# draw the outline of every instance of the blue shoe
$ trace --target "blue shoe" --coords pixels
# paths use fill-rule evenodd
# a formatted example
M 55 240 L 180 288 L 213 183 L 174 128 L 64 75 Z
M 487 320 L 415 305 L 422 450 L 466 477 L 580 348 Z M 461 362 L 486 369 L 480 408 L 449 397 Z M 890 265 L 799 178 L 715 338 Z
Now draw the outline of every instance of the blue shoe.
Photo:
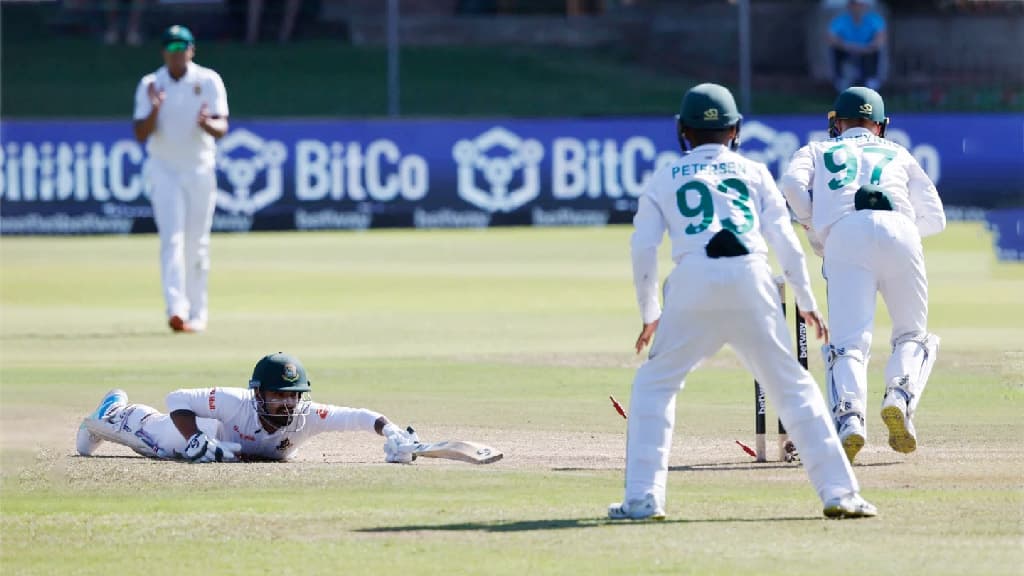
M 127 394 L 123 390 L 115 389 L 110 391 L 104 396 L 96 410 L 85 418 L 79 428 L 76 437 L 76 446 L 78 453 L 82 456 L 91 456 L 104 441 L 90 432 L 86 427 L 86 420 L 103 420 L 116 410 L 128 404 Z

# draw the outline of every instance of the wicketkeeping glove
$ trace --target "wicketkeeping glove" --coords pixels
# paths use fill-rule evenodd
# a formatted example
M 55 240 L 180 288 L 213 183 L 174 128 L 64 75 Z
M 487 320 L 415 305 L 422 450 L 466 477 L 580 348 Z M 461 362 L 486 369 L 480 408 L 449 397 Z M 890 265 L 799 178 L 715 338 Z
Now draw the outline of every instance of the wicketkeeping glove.
M 385 457 L 386 462 L 391 463 L 411 463 L 415 458 L 411 451 L 419 441 L 414 432 L 410 429 L 407 431 L 400 428 L 392 423 L 389 423 L 381 430 L 386 440 L 384 445 Z
M 221 462 L 231 462 L 238 461 L 241 445 L 233 442 L 221 441 L 208 437 L 204 432 L 200 431 L 189 438 L 184 454 L 186 459 L 192 463 Z

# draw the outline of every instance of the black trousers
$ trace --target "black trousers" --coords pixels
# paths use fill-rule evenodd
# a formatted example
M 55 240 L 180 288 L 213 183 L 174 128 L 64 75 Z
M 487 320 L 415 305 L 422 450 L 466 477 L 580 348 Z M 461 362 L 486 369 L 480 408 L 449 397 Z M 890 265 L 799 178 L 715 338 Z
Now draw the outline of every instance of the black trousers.
M 834 78 L 838 79 L 842 77 L 844 67 L 849 61 L 858 72 L 852 80 L 851 85 L 865 85 L 868 78 L 877 78 L 880 58 L 880 52 L 877 50 L 867 53 L 851 53 L 835 47 L 832 49 L 833 57 L 833 62 Z

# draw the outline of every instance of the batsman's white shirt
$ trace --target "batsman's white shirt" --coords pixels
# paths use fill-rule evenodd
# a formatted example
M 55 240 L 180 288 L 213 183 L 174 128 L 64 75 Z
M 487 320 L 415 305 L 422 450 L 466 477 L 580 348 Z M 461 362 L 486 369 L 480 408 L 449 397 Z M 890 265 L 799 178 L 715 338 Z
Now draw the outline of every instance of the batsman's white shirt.
M 226 90 L 223 81 L 217 72 L 194 63 L 189 63 L 184 76 L 177 80 L 172 79 L 165 66 L 144 76 L 136 88 L 135 97 L 134 120 L 144 120 L 152 111 L 148 90 L 151 83 L 158 90 L 165 92 L 165 99 L 160 109 L 155 130 L 148 140 L 147 149 L 149 156 L 172 170 L 193 170 L 199 166 L 213 167 L 215 163 L 216 146 L 215 139 L 198 126 L 197 119 L 201 108 L 205 105 L 210 116 L 228 117 L 229 113 Z
M 239 443 L 242 447 L 242 453 L 245 457 L 278 460 L 289 459 L 300 446 L 319 433 L 333 431 L 374 431 L 375 422 L 382 415 L 371 410 L 353 408 L 310 402 L 307 416 L 297 417 L 298 430 L 279 430 L 272 432 L 264 431 L 257 413 L 254 393 L 248 388 L 212 388 L 184 389 L 171 392 L 166 399 L 168 413 L 178 410 L 189 410 L 202 419 L 219 421 L 218 439 Z M 171 422 L 170 438 L 154 439 L 181 444 L 181 449 L 175 448 L 180 453 L 185 441 Z M 161 445 L 166 451 L 167 445 Z M 169 421 L 169 416 L 163 416 Z
M 802 224 L 811 225 L 823 245 L 833 225 L 844 217 L 855 212 L 854 197 L 859 187 L 869 184 L 876 185 L 885 190 L 893 204 L 894 211 L 902 214 L 915 224 L 922 238 L 942 231 L 945 226 L 945 217 L 941 200 L 934 184 L 910 153 L 897 143 L 876 136 L 866 129 L 857 127 L 848 130 L 838 137 L 807 144 L 794 154 L 780 183 L 783 191 L 796 218 Z

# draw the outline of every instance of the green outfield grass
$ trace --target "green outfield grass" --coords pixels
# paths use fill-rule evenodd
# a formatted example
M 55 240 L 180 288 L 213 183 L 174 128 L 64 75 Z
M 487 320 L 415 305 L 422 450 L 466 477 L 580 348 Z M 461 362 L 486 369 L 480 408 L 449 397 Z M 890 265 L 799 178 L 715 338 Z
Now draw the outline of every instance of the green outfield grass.
M 826 521 L 801 467 L 777 463 L 756 466 L 732 441 L 753 439 L 753 384 L 733 354 L 724 350 L 690 378 L 680 397 L 665 524 L 610 524 L 603 520 L 606 506 L 621 497 L 625 425 L 606 399 L 612 393 L 628 405 L 631 376 L 639 362 L 630 349 L 639 327 L 630 277 L 627 228 L 252 234 L 214 236 L 210 332 L 200 335 L 173 335 L 164 327 L 155 237 L 2 238 L 0 254 L 0 572 L 6 574 L 110 574 L 113 570 L 154 574 L 642 574 L 1019 574 L 1024 561 L 1024 265 L 996 262 L 989 235 L 980 224 L 955 223 L 944 235 L 925 241 L 931 286 L 931 328 L 943 337 L 939 359 L 917 418 L 920 450 L 906 457 L 888 450 L 878 412 L 889 322 L 881 306 L 873 353 L 869 443 L 854 466 L 866 496 L 880 507 L 879 518 L 861 521 Z M 385 465 L 379 437 L 356 433 L 321 436 L 289 464 L 191 465 L 145 460 L 120 447 L 103 446 L 95 459 L 76 457 L 73 441 L 78 422 L 108 388 L 123 387 L 134 400 L 162 407 L 164 394 L 178 387 L 243 385 L 261 354 L 285 349 L 303 358 L 319 401 L 373 408 L 433 439 L 458 436 L 485 441 L 505 451 L 505 460 L 484 468 L 446 461 L 420 461 L 411 466 Z M 812 352 L 811 369 L 820 380 L 821 360 Z

